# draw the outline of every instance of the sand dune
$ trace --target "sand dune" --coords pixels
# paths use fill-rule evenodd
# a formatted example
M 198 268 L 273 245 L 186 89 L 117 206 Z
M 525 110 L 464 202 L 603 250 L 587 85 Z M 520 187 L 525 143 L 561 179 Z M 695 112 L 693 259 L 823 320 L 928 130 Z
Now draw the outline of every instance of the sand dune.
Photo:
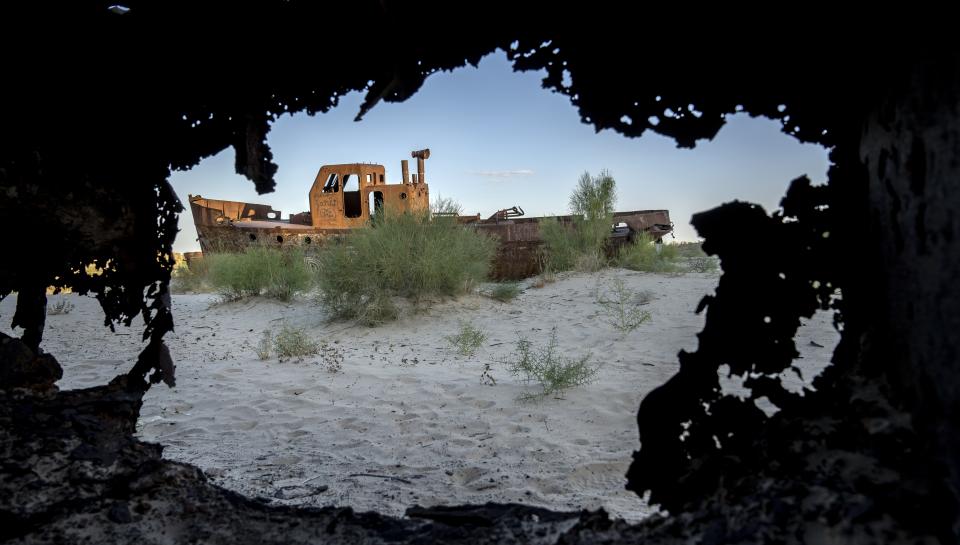
M 153 387 L 146 396 L 138 429 L 142 439 L 166 445 L 165 457 L 198 465 L 217 484 L 280 504 L 343 505 L 397 515 L 416 502 L 421 505 L 518 501 L 555 509 L 604 508 L 616 516 L 637 521 L 652 509 L 622 487 L 631 452 L 638 447 L 635 413 L 642 396 L 675 373 L 677 351 L 694 348 L 704 318 L 692 312 L 703 295 L 713 292 L 718 276 L 697 274 L 666 276 L 613 269 L 593 274 L 571 274 L 541 288 L 529 287 L 510 304 L 477 295 L 440 303 L 395 323 L 376 328 L 328 321 L 320 308 L 306 296 L 288 304 L 259 299 L 217 305 L 213 295 L 174 295 L 176 331 L 167 338 L 178 368 L 177 388 Z M 76 306 L 70 314 L 49 316 L 44 348 L 56 355 L 66 371 L 61 388 L 80 388 L 101 384 L 130 367 L 141 347 L 139 327 L 106 330 L 95 299 L 65 294 Z M 548 398 L 534 404 L 517 399 L 531 387 L 509 373 L 507 364 L 519 335 L 545 345 L 554 326 L 560 351 L 573 357 L 589 354 L 600 367 L 594 383 L 568 391 L 562 399 Z M 253 349 L 264 329 L 278 329 L 283 322 L 305 328 L 312 337 L 328 342 L 343 354 L 342 371 L 331 373 L 319 355 L 297 362 L 259 361 Z M 606 322 L 596 294 L 620 277 L 631 291 L 649 291 L 654 299 L 645 306 L 654 318 L 624 335 Z M 808 381 L 827 362 L 838 337 L 825 313 L 808 322 L 797 337 L 804 358 L 797 361 Z M 472 357 L 457 356 L 443 337 L 456 333 L 462 319 L 488 333 L 486 344 Z M 12 296 L 0 304 L 5 332 L 15 304 Z M 489 364 L 495 386 L 480 382 L 484 364 Z

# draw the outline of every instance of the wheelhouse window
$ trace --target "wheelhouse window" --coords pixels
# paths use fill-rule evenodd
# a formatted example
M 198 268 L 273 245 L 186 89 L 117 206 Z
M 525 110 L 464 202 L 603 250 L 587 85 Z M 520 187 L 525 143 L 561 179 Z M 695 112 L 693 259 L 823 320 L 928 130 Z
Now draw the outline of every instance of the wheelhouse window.
M 339 192 L 339 175 L 336 173 L 331 173 L 323 187 L 322 193 L 334 193 Z

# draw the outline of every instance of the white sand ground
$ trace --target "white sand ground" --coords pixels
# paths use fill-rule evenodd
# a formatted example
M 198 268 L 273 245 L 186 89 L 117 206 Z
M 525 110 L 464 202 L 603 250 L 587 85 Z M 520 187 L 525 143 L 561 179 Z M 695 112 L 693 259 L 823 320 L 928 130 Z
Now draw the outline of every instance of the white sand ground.
M 695 348 L 704 317 L 692 313 L 702 296 L 712 292 L 719 276 L 703 274 L 670 276 L 609 269 L 600 273 L 563 276 L 542 288 L 529 287 L 510 304 L 475 295 L 438 304 L 424 312 L 376 329 L 327 320 L 321 309 L 306 296 L 287 304 L 259 299 L 217 305 L 214 295 L 175 295 L 173 300 L 177 331 L 166 336 L 177 365 L 177 387 L 154 386 L 146 396 L 139 426 L 141 438 L 165 445 L 165 457 L 198 465 L 216 484 L 281 504 L 338 505 L 399 515 L 409 506 L 487 502 L 520 502 L 562 510 L 600 507 L 633 522 L 653 509 L 623 487 L 631 453 L 639 447 L 635 417 L 641 397 L 675 373 L 677 351 Z M 141 345 L 139 324 L 110 333 L 95 299 L 68 294 L 51 296 L 51 304 L 66 298 L 76 306 L 70 314 L 48 316 L 44 345 L 64 366 L 63 389 L 95 386 L 130 368 Z M 509 374 L 507 363 L 520 333 L 535 343 L 546 343 L 554 326 L 562 353 L 572 356 L 588 354 L 601 366 L 594 383 L 568 391 L 564 398 L 524 404 L 516 399 L 531 388 Z M 311 335 L 343 350 L 342 371 L 330 373 L 319 356 L 297 362 L 259 361 L 253 349 L 264 329 L 278 329 L 283 322 L 305 328 Z M 606 323 L 595 295 L 620 277 L 631 291 L 650 291 L 654 299 L 645 306 L 654 318 L 625 335 Z M 838 338 L 827 314 L 818 315 L 801 329 L 797 341 L 806 380 L 826 364 Z M 485 345 L 472 357 L 457 356 L 443 337 L 457 333 L 460 320 L 467 320 L 489 334 Z M 15 302 L 12 296 L 0 304 L 3 331 L 8 333 Z M 496 385 L 481 384 L 483 364 L 489 363 Z

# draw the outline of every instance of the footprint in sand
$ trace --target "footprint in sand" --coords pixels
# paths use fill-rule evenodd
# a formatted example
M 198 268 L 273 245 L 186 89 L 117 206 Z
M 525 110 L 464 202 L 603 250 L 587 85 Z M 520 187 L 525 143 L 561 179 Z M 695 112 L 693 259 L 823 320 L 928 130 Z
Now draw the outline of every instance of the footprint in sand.
M 233 428 L 245 431 L 250 430 L 254 428 L 258 425 L 257 421 L 253 420 L 247 421 L 241 421 L 234 424 Z
M 253 408 L 248 406 L 236 405 L 229 408 L 229 410 L 224 409 L 224 411 L 227 415 L 236 419 L 246 418 L 249 419 L 254 419 L 259 418 L 260 412 Z
M 181 403 L 175 404 L 170 406 L 169 409 L 173 411 L 173 413 L 177 414 L 188 413 L 193 407 L 193 405 L 188 403 Z
M 467 467 L 454 471 L 452 477 L 455 482 L 462 485 L 466 485 L 474 482 L 481 478 L 484 474 L 484 471 L 476 467 Z
M 496 405 L 495 401 L 487 400 L 476 400 L 473 405 L 481 409 L 488 409 Z
M 205 435 L 208 433 L 206 429 L 198 427 L 193 427 L 191 428 L 183 429 L 169 435 L 189 436 L 194 435 Z
M 91 370 L 96 371 L 103 367 L 108 368 L 122 366 L 126 363 L 123 360 L 109 359 L 103 360 L 87 360 L 74 366 L 73 369 L 80 370 Z
M 343 429 L 361 432 L 365 432 L 369 429 L 364 423 L 355 421 L 358 419 L 352 417 L 343 419 L 338 422 L 339 426 Z
M 544 495 L 550 495 L 561 494 L 565 492 L 564 488 L 557 482 L 553 480 L 540 478 L 529 479 L 533 489 L 533 490 L 539 494 Z
M 582 489 L 601 490 L 620 490 L 623 485 L 623 477 L 626 467 L 626 463 L 606 462 L 600 462 L 577 467 L 569 474 L 567 481 L 571 486 Z
M 342 444 L 338 447 L 342 450 L 354 449 L 363 448 L 368 448 L 372 445 L 369 441 L 365 440 L 357 440 Z
M 270 460 L 270 463 L 283 466 L 295 464 L 301 462 L 301 457 L 294 455 L 285 455 L 276 457 Z

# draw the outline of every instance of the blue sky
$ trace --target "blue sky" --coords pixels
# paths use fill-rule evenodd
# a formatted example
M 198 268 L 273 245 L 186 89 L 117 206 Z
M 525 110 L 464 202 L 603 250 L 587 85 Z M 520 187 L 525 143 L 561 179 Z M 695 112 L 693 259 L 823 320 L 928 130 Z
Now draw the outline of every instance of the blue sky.
M 329 114 L 283 116 L 274 123 L 268 138 L 278 167 L 276 192 L 257 196 L 252 183 L 233 172 L 234 154 L 232 148 L 205 160 L 190 171 L 175 172 L 169 180 L 186 207 L 188 194 L 268 204 L 286 214 L 308 210 L 308 190 L 322 164 L 363 162 L 384 164 L 391 184 L 400 181 L 400 160 L 410 158 L 410 150 L 431 148 L 431 158 L 426 161 L 426 176 L 432 200 L 439 196 L 459 201 L 465 213 L 487 216 L 499 209 L 519 205 L 530 216 L 567 213 L 569 195 L 584 170 L 594 175 L 607 168 L 618 183 L 617 210 L 668 209 L 675 224 L 676 240 L 698 240 L 689 220 L 692 214 L 735 199 L 759 203 L 769 211 L 776 208 L 790 180 L 804 174 L 817 183 L 825 182 L 828 165 L 827 150 L 780 133 L 778 122 L 741 115 L 732 116 L 714 140 L 699 142 L 695 149 L 678 149 L 671 140 L 649 132 L 635 140 L 607 130 L 596 133 L 591 126 L 580 123 L 578 113 L 565 97 L 540 88 L 541 72 L 513 73 L 502 51 L 484 58 L 478 66 L 430 75 L 420 91 L 403 104 L 379 104 L 360 122 L 353 122 L 363 96 L 352 92 Z M 175 252 L 200 250 L 189 210 L 182 214 Z

